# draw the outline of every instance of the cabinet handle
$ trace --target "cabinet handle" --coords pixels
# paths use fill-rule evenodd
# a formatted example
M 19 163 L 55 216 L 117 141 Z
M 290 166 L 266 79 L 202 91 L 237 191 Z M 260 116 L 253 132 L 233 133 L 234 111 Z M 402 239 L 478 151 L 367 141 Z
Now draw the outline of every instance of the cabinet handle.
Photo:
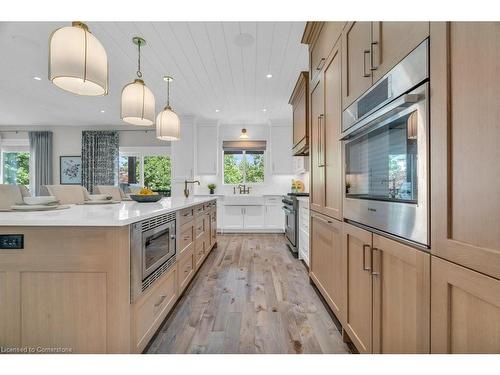
M 371 246 L 367 244 L 363 244 L 363 254 L 362 259 L 363 263 L 362 267 L 364 271 L 371 271 L 372 267 L 371 269 L 372 260 L 371 253 L 370 251 L 370 265 L 369 267 L 365 267 L 366 263 L 366 248 L 371 249 Z
M 363 53 L 363 77 L 370 77 L 371 75 L 370 73 L 366 73 L 366 55 L 369 54 L 370 54 L 370 50 L 364 50 Z
M 166 295 L 162 295 L 160 298 L 160 299 L 154 306 L 155 308 L 160 306 L 163 303 L 167 296 Z
M 380 250 L 374 247 L 372 248 L 371 257 L 371 265 L 372 273 L 371 271 L 372 276 L 379 276 L 380 274 L 380 261 L 377 262 L 379 266 L 377 271 L 375 271 L 374 262 L 374 260 L 375 254 L 379 254 L 377 256 L 379 259 L 380 255 Z
M 377 70 L 378 66 L 379 65 L 375 66 L 374 63 L 374 46 L 377 45 L 378 45 L 378 41 L 372 41 L 370 47 L 370 70 L 372 71 Z
M 318 70 L 318 71 L 322 69 L 324 65 L 326 60 L 325 58 L 321 58 L 317 66 L 316 65 L 316 70 Z
M 328 224 L 332 224 L 332 221 L 327 219 L 325 219 L 319 216 L 313 215 L 312 216 L 312 217 L 324 223 Z
M 326 165 L 325 150 L 325 139 L 326 139 L 325 135 L 324 118 L 324 114 L 320 114 L 320 132 L 321 156 L 320 154 L 321 160 L 321 165 L 319 166 L 323 167 Z

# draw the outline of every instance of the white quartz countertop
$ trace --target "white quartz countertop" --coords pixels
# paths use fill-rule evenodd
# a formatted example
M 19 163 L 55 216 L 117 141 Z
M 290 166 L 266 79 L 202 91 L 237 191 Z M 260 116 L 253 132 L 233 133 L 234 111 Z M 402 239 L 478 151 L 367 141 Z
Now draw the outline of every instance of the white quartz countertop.
M 132 201 L 123 202 L 116 204 L 94 205 L 70 205 L 71 208 L 51 211 L 27 212 L 0 212 L 0 226 L 107 226 L 111 227 L 122 226 L 170 212 L 179 210 L 187 207 L 214 200 L 214 197 L 194 197 L 192 198 L 162 198 L 160 201 L 152 203 L 139 203 Z

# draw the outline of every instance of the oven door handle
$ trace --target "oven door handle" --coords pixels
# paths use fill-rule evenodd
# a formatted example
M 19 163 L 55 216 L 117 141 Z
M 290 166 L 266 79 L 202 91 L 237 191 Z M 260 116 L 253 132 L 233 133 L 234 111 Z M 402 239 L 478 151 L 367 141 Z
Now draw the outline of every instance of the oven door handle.
M 289 214 L 293 214 L 294 212 L 285 206 L 282 206 L 282 208 L 285 212 L 285 213 Z

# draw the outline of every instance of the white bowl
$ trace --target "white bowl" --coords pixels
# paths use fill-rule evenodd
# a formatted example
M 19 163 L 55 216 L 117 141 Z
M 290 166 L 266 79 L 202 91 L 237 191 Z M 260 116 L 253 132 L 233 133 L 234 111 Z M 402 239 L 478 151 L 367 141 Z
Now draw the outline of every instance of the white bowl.
M 90 200 L 94 201 L 109 200 L 113 197 L 112 196 L 107 194 L 92 194 L 94 195 L 89 195 Z
M 57 202 L 57 198 L 54 196 L 37 196 L 33 197 L 24 197 L 23 199 L 25 204 L 30 205 L 43 205 L 51 203 Z

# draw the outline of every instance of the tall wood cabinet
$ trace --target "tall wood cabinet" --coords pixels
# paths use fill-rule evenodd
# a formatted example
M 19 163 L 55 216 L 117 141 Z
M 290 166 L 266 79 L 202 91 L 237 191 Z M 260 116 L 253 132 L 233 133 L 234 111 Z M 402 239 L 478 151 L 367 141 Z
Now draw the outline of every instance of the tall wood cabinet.
M 350 104 L 358 98 L 427 37 L 429 36 L 429 22 L 349 22 L 345 27 L 342 34 L 343 62 L 343 109 L 347 108 Z
M 431 75 L 431 181 L 440 181 L 431 185 L 431 241 L 433 254 L 491 276 L 500 279 L 500 171 L 499 167 L 500 153 L 499 141 L 500 137 L 500 52 L 498 45 L 500 38 L 500 24 L 496 22 L 452 22 L 452 23 L 431 23 L 430 71 Z
M 310 276 L 339 320 L 341 320 L 341 312 L 343 293 L 343 276 L 342 245 L 342 223 L 338 221 L 317 213 L 312 213 L 310 223 L 312 237 L 310 237 L 310 246 L 315 250 L 311 252 L 310 259 Z
M 311 209 L 337 219 L 342 219 L 341 203 L 342 199 L 342 161 L 340 136 L 341 122 L 341 75 L 341 51 L 339 40 L 332 50 L 324 67 L 311 91 L 310 97 L 311 119 L 311 169 L 311 194 L 310 201 Z

